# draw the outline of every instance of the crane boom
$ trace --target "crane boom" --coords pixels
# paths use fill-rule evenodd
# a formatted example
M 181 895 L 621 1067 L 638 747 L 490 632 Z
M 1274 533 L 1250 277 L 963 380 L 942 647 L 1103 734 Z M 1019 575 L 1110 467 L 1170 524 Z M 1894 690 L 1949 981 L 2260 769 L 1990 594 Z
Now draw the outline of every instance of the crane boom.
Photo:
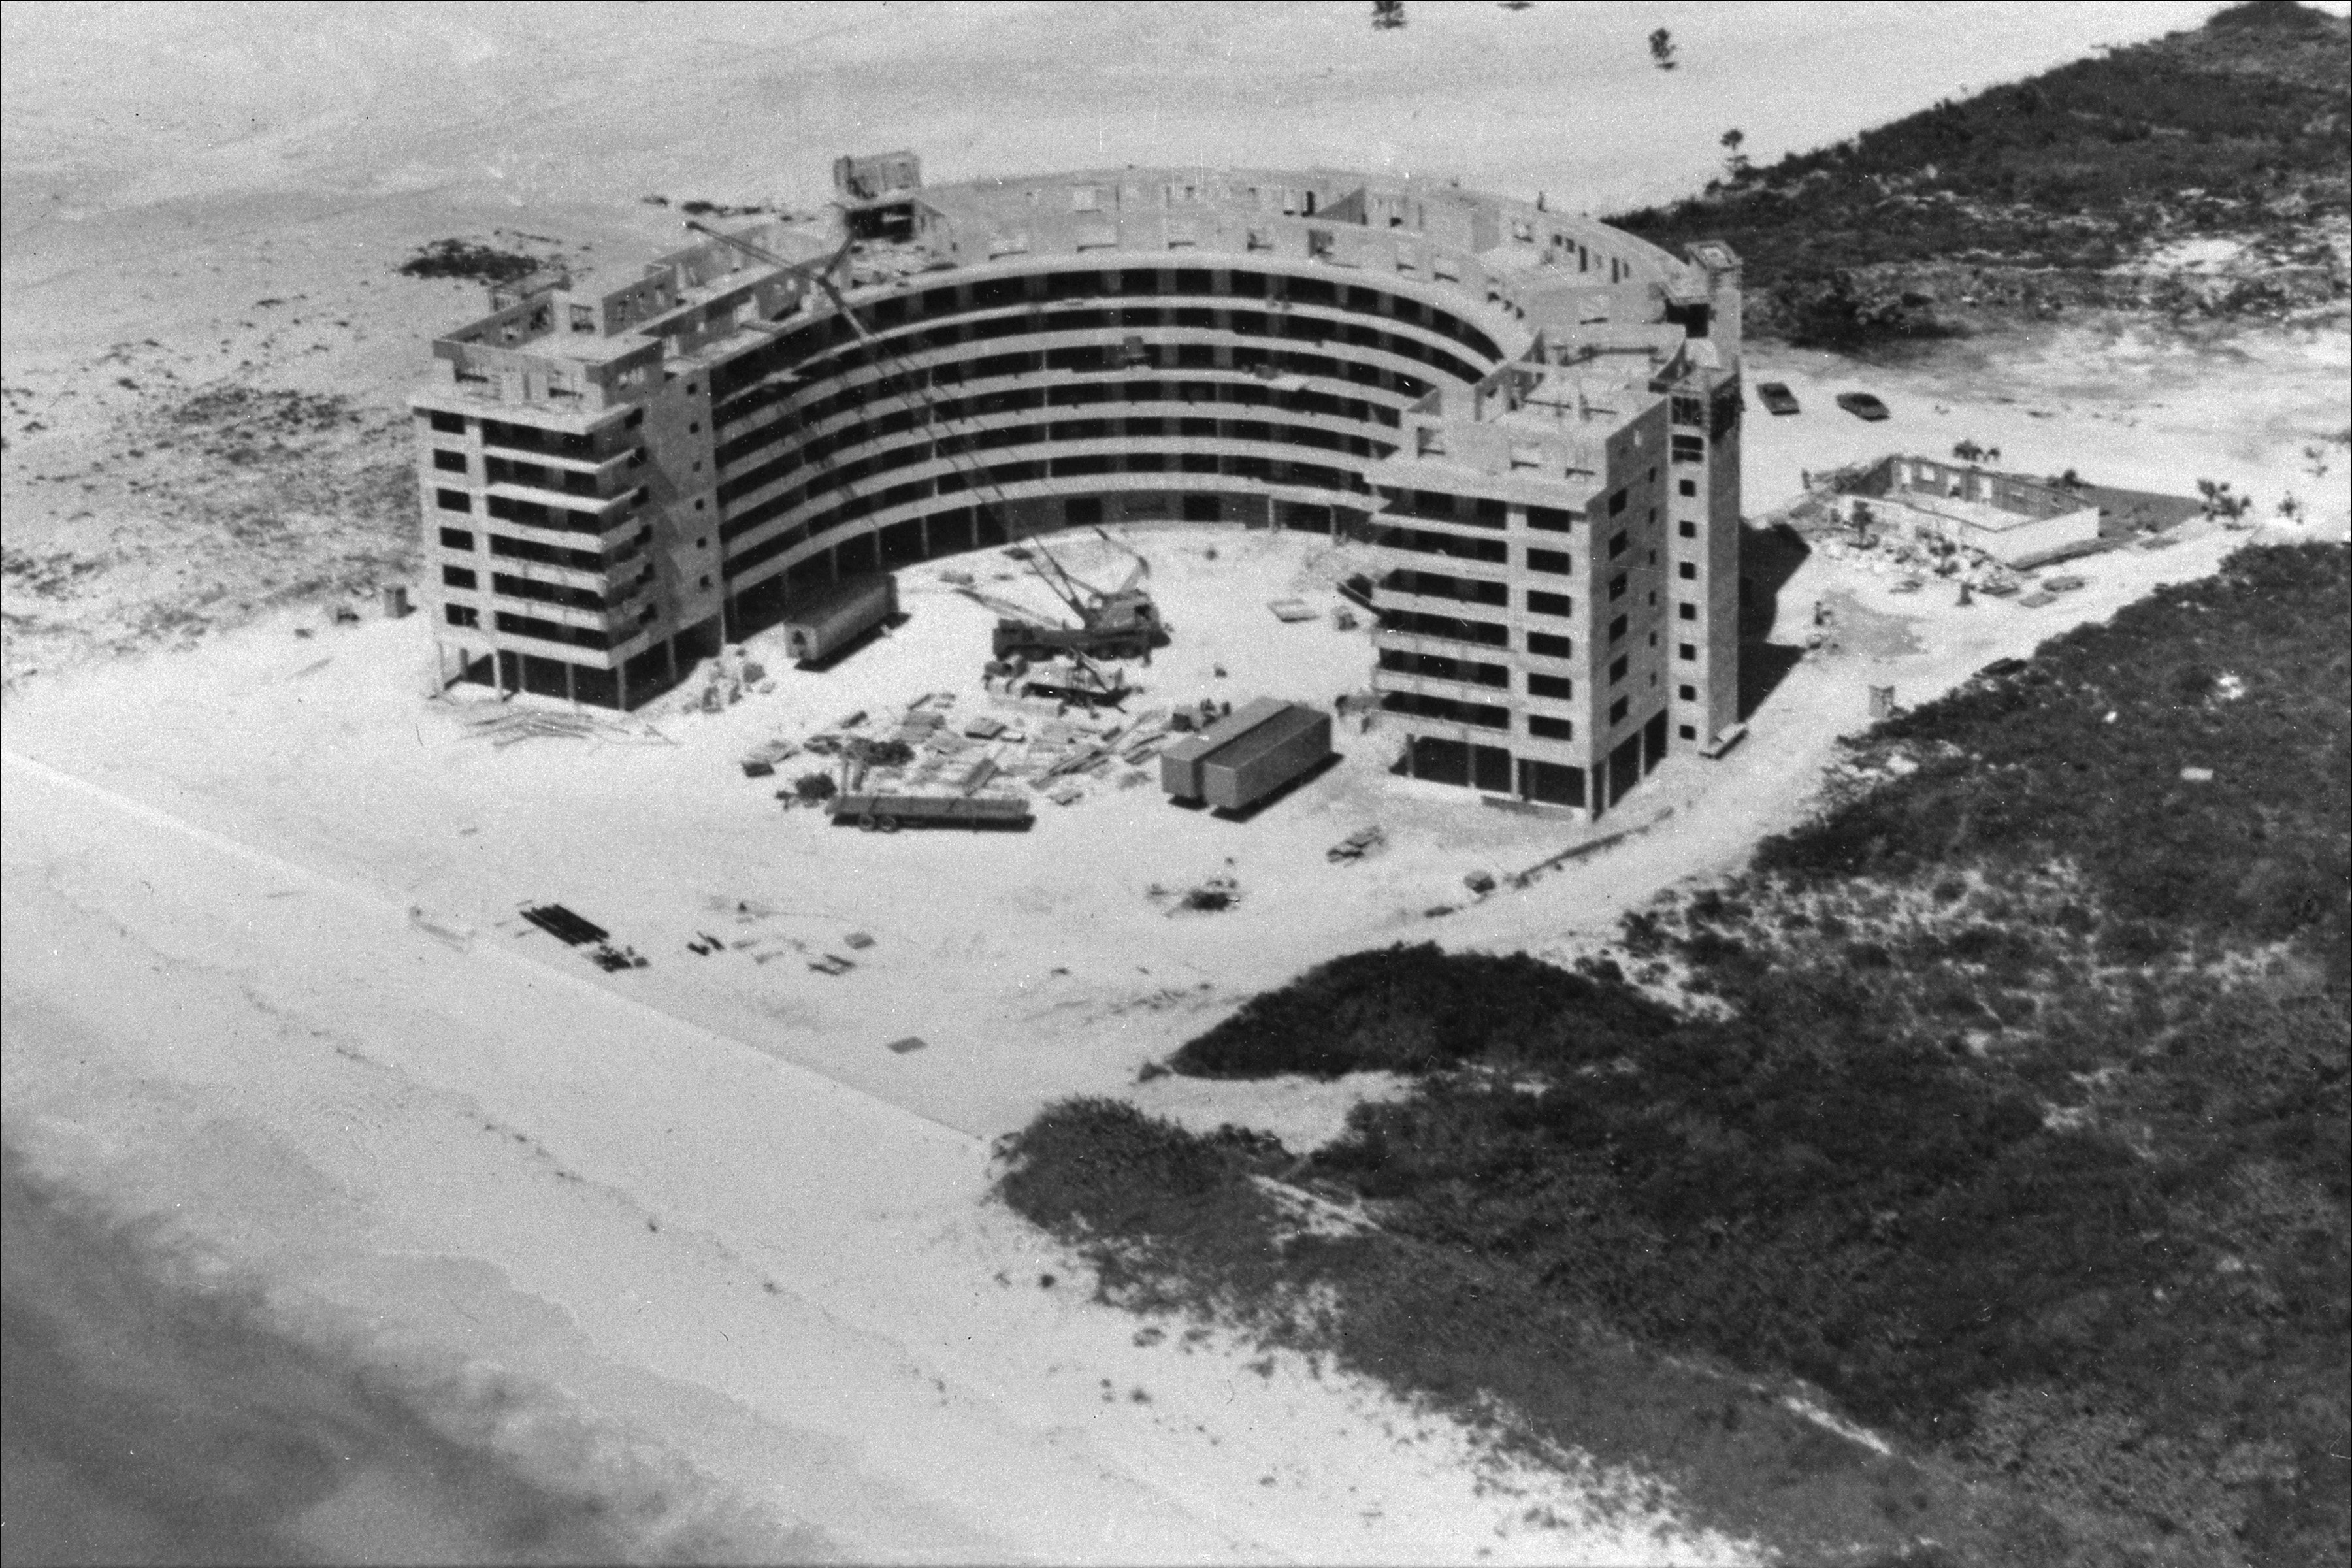
M 1082 620 L 1089 618 L 1094 605 L 1099 603 L 1104 595 L 1070 574 L 1034 531 L 1024 542 L 1024 547 L 1032 552 L 1031 566 Z M 1036 563 L 1041 558 L 1046 564 L 1042 567 Z
M 789 276 L 803 278 L 815 283 L 827 296 L 862 341 L 870 337 L 830 277 L 846 259 L 854 241 L 845 238 L 840 247 L 825 258 L 791 264 L 753 242 L 688 218 L 686 227 L 717 240 L 765 265 L 773 267 Z
M 1133 585 L 1150 566 L 1137 551 L 1139 568 L 1118 591 L 1107 595 L 1074 576 L 1034 532 L 1025 540 L 1032 569 L 1081 622 L 1078 635 L 1092 637 L 1108 631 L 1122 639 L 1133 639 L 1147 655 L 1154 637 L 1164 640 L 1167 632 L 1148 595 Z M 831 277 L 850 254 L 853 242 L 847 239 L 829 258 L 800 263 L 788 263 L 758 244 L 688 218 L 687 226 L 791 276 L 807 279 L 824 291 L 860 342 L 890 364 L 896 374 L 882 384 L 922 409 L 928 421 L 939 420 L 933 393 L 918 389 L 931 378 L 868 331 Z M 1010 511 L 1001 491 L 985 470 L 970 462 L 966 441 L 961 437 L 950 442 L 935 442 L 935 451 L 965 477 L 968 487 L 992 505 L 999 518 Z M 1095 531 L 1108 539 L 1097 523 Z

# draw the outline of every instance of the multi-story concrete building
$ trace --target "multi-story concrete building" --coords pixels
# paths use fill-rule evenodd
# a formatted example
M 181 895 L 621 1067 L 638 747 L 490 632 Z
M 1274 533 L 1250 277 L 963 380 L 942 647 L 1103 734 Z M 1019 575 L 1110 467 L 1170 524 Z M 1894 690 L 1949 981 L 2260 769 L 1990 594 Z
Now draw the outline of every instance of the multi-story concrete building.
M 1669 324 L 1631 329 L 1596 325 L 1540 329 L 1528 359 L 1506 364 L 1471 388 L 1434 391 L 1407 412 L 1402 447 L 1369 475 L 1385 505 L 1370 530 L 1379 555 L 1376 690 L 1409 736 L 1402 762 L 1413 774 L 1599 813 L 1613 804 L 1677 745 L 1693 749 L 1737 721 L 1738 387 L 1706 342 Z
M 446 677 L 630 707 L 673 684 L 698 657 L 775 622 L 794 595 L 824 583 L 1075 523 L 1182 520 L 1306 528 L 1381 541 L 1379 686 L 1416 773 L 1601 810 L 1621 793 L 1627 735 L 1637 777 L 1675 742 L 1699 742 L 1731 723 L 1737 700 L 1738 268 L 1728 251 L 1704 246 L 1686 262 L 1591 220 L 1444 185 L 1333 172 L 1120 170 L 924 188 L 910 155 L 843 164 L 852 205 L 881 203 L 908 235 L 891 275 L 861 278 L 840 310 L 798 276 L 709 241 L 665 256 L 621 288 L 585 292 L 560 276 L 524 286 L 485 319 L 436 342 L 439 381 L 415 395 L 431 607 Z M 772 251 L 786 242 L 772 225 L 743 233 Z

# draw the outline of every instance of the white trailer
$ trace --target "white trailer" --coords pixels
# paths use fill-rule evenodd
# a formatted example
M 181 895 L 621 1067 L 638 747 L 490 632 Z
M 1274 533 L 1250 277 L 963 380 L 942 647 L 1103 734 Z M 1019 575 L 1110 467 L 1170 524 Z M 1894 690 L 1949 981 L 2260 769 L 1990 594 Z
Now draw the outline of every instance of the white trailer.
M 895 576 L 886 574 L 842 580 L 797 599 L 788 608 L 781 623 L 789 656 L 803 665 L 819 663 L 832 657 L 875 627 L 895 617 L 898 611 Z

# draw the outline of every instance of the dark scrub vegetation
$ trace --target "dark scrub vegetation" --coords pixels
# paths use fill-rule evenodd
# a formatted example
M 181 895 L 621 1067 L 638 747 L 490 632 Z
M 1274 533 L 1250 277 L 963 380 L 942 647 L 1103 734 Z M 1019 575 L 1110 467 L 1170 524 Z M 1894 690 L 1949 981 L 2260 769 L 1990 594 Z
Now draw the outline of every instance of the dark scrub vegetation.
M 1175 1056 L 1177 1071 L 1237 1077 L 1381 1068 L 1419 1075 L 1412 1097 L 1357 1110 L 1346 1138 L 1302 1161 L 1241 1133 L 1202 1140 L 1100 1101 L 1059 1107 L 1008 1144 L 1004 1195 L 1022 1214 L 1091 1248 L 1118 1300 L 1224 1312 L 1465 1411 L 1507 1397 L 1527 1429 L 1674 1477 L 1701 1514 L 1812 1554 L 1832 1542 L 1935 1542 L 1957 1562 L 2294 1563 L 2347 1560 L 2347 852 L 2352 852 L 2352 579 L 2339 545 L 2242 550 L 2219 573 L 2045 645 L 2022 670 L 1977 680 L 1864 736 L 1815 821 L 1761 846 L 1746 875 L 1628 917 L 1619 952 L 1573 973 L 1530 960 L 1404 948 L 1340 958 L 1248 1005 Z M 1688 1387 L 1591 1370 L 1609 1334 L 1773 1384 L 1794 1375 L 1901 1445 L 1903 1466 L 1854 1454 L 1796 1464 L 1738 1426 L 1636 1415 L 1703 1408 Z M 1260 1175 L 1357 1203 L 1376 1226 L 1351 1236 L 1287 1237 Z M 1624 973 L 1708 1004 L 1674 1011 L 1619 977 Z M 1596 1409 L 1595 1381 L 1623 1396 Z
M 1797 342 L 1850 348 L 1889 340 L 1949 335 L 1957 289 L 2031 308 L 2037 299 L 2101 298 L 2046 270 L 2108 269 L 2171 240 L 2210 234 L 2255 237 L 2274 261 L 2319 269 L 2321 294 L 2343 291 L 2324 236 L 2347 214 L 2347 100 L 2352 100 L 2352 30 L 2343 19 L 2294 5 L 2250 4 L 2223 10 L 2202 28 L 2109 52 L 1912 115 L 1840 143 L 1754 168 L 1735 157 L 1728 177 L 1686 201 L 1607 220 L 1678 253 L 1694 239 L 1727 239 L 1744 259 L 1753 329 Z M 2261 308 L 2287 299 L 2279 289 L 2248 284 L 2238 302 Z M 1976 269 L 1930 279 L 1904 270 L 1950 265 Z M 2041 275 L 2004 280 L 1983 268 Z
M 422 279 L 455 279 L 493 285 L 517 281 L 541 269 L 545 264 L 534 257 L 464 240 L 449 238 L 425 245 L 397 269 L 402 275 Z

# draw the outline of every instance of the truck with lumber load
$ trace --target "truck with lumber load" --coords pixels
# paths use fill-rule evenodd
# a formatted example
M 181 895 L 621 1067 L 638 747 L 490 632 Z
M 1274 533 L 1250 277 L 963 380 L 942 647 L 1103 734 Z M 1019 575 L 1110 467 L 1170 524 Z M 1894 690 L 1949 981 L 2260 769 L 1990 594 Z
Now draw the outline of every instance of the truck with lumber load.
M 1311 707 L 1260 697 L 1161 752 L 1161 787 L 1175 800 L 1205 802 L 1210 807 L 1231 812 L 1245 810 L 1325 762 L 1332 753 L 1330 716 Z
M 844 579 L 795 599 L 789 605 L 781 623 L 789 655 L 804 666 L 820 663 L 851 645 L 877 626 L 896 617 L 898 608 L 895 576 L 887 574 Z
M 865 831 L 890 833 L 908 828 L 950 827 L 1016 830 L 1028 828 L 1034 818 L 1028 804 L 1019 799 L 968 796 L 958 795 L 916 795 L 841 794 L 827 803 L 835 826 L 854 826 Z

